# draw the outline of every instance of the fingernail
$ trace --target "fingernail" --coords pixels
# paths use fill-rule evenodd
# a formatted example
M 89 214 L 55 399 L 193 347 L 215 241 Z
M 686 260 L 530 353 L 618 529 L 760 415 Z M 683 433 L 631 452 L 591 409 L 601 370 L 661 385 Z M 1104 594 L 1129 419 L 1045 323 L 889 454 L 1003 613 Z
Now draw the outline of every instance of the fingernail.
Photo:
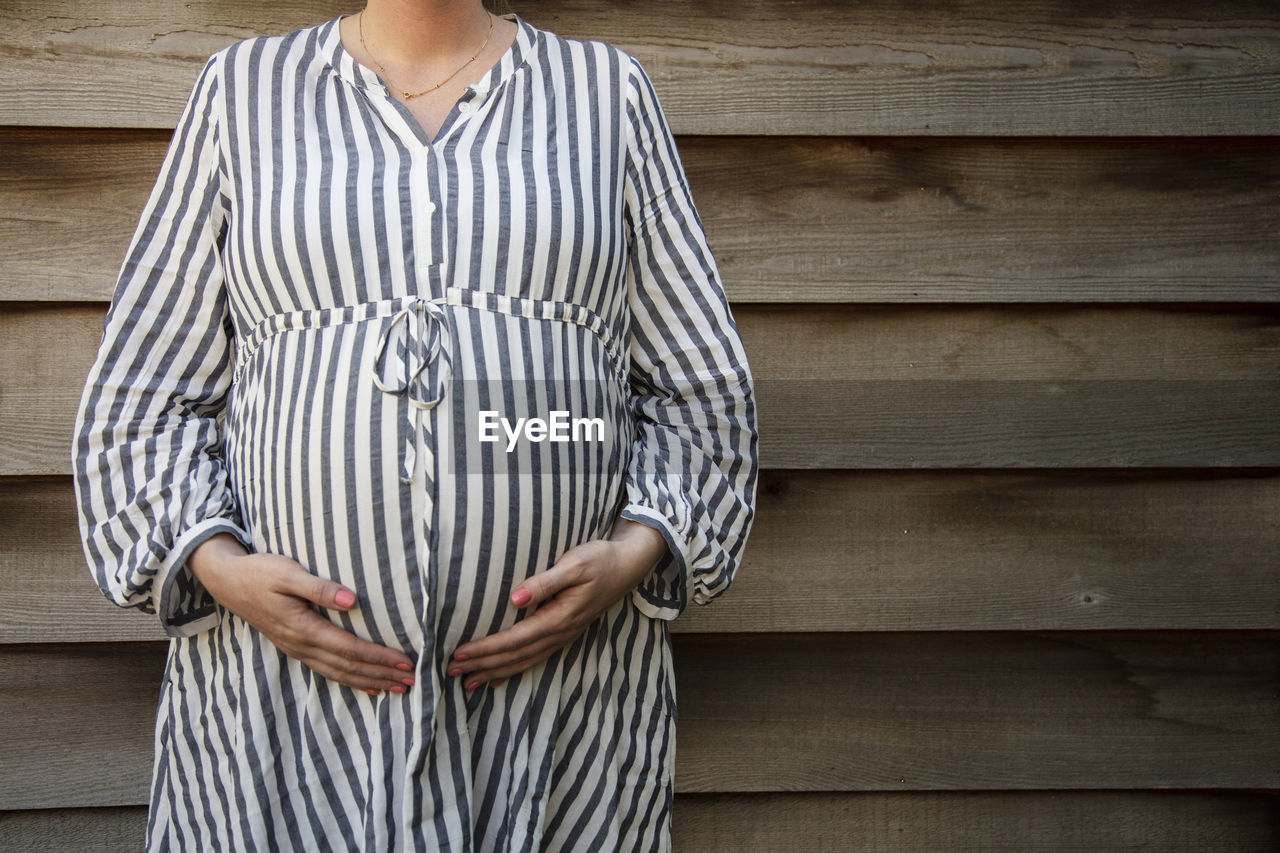
M 466 689 L 469 691 L 473 690 L 480 685 L 480 681 L 473 681 L 467 685 Z
M 515 591 L 512 595 L 513 602 L 518 606 L 522 606 L 528 603 L 532 597 L 530 592 L 526 589 L 521 588 Z
M 386 689 L 396 693 L 402 694 L 406 692 L 405 688 L 401 686 L 392 686 Z
M 412 671 L 413 668 L 411 664 L 405 663 L 398 663 L 395 667 L 403 671 Z
M 451 676 L 458 676 L 462 674 L 463 670 L 459 667 L 455 667 L 448 670 L 448 674 Z
M 378 695 L 378 691 L 371 689 L 365 688 L 365 692 L 372 696 L 376 696 Z
M 408 686 L 412 686 L 416 683 L 414 679 L 406 677 L 402 679 L 402 683 Z
M 348 607 L 354 604 L 356 599 L 354 593 L 344 589 L 338 591 L 335 596 L 336 603 L 342 607 Z
M 454 659 L 460 661 L 464 661 L 469 659 L 469 655 L 465 653 L 455 652 Z

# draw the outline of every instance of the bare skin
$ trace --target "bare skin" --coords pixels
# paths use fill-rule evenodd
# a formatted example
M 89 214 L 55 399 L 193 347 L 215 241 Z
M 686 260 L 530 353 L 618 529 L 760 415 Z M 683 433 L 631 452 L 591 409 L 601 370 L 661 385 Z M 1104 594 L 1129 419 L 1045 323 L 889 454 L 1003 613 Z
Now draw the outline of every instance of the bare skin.
M 338 23 L 343 47 L 355 60 L 382 78 L 395 98 L 409 109 L 432 141 L 466 88 L 484 79 L 514 42 L 518 28 L 516 22 L 490 15 L 477 0 L 437 0 L 431 3 L 424 0 L 370 0 L 363 14 L 364 40 L 368 50 L 361 43 L 358 15 L 348 15 Z M 459 72 L 436 90 L 407 99 L 402 92 L 418 93 L 434 86 L 455 72 Z M 464 66 L 485 41 L 491 16 L 494 28 L 482 52 Z M 378 62 L 387 70 L 385 76 L 378 66 Z
M 668 549 L 662 534 L 646 524 L 618 518 L 609 539 L 588 541 L 566 552 L 549 570 L 532 575 L 512 590 L 511 602 L 518 607 L 541 606 L 506 630 L 456 647 L 447 674 L 463 678 L 468 691 L 487 681 L 492 687 L 544 660 L 577 638 L 599 615 L 633 590 Z
M 374 695 L 381 689 L 402 693 L 413 684 L 413 661 L 405 652 L 371 643 L 344 630 L 315 611 L 311 605 L 347 611 L 356 600 L 351 588 L 316 576 L 291 558 L 271 553 L 249 553 L 232 534 L 218 532 L 194 549 L 187 565 L 214 599 L 259 631 L 279 649 L 329 679 Z M 668 548 L 660 532 L 642 523 L 618 518 L 609 539 L 591 540 L 567 551 L 550 569 L 535 574 L 512 589 L 511 600 L 514 607 L 543 605 L 508 629 L 457 647 L 449 675 L 464 676 L 469 690 L 487 681 L 494 685 L 541 662 L 579 636 L 587 626 L 637 585 Z
M 217 533 L 196 547 L 188 558 L 188 567 L 215 600 L 258 630 L 282 652 L 298 660 L 326 678 L 375 694 L 379 689 L 403 693 L 412 683 L 413 660 L 404 652 L 374 644 L 347 632 L 315 611 L 310 605 L 333 609 L 349 609 L 356 599 L 350 588 L 312 574 L 291 558 L 273 553 L 249 553 L 231 533 Z

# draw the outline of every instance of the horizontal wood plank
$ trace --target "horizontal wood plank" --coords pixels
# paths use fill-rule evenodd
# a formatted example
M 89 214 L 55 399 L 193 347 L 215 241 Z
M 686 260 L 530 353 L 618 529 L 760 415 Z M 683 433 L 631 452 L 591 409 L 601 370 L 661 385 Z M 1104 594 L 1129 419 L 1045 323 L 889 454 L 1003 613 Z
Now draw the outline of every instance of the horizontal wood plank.
M 733 302 L 1213 302 L 1280 301 L 1280 139 L 845 139 L 752 137 L 683 137 L 680 152 L 727 292 Z M 0 257 L 0 300 L 55 301 L 108 301 L 142 208 L 160 167 L 169 133 L 155 131 L 0 128 Z
M 888 383 L 879 380 L 761 383 L 758 387 L 762 457 L 771 466 L 818 468 L 1023 468 L 1272 467 L 1280 465 L 1280 381 L 1234 382 L 1171 380 L 1152 382 L 1043 381 L 1025 382 L 1001 380 L 954 382 L 943 380 Z
M 745 557 L 730 589 L 709 606 L 690 606 L 671 627 L 681 633 L 853 631 L 1127 629 L 1280 629 L 1280 555 L 1274 521 L 1280 514 L 1280 473 L 1230 476 L 1089 472 L 851 472 L 765 471 L 758 486 L 758 511 Z M 155 617 L 111 604 L 94 584 L 80 544 L 72 483 L 65 480 L 0 482 L 0 643 L 83 642 L 165 639 Z
M 674 127 L 680 133 L 744 134 L 1029 135 L 1179 135 L 1274 134 L 1280 131 L 1280 27 L 1269 0 L 1131 2 L 1063 8 L 1001 0 L 927 6 L 927 14 L 912 0 L 850 4 L 813 1 L 745 5 L 724 0 L 695 4 L 663 0 L 638 5 L 562 0 L 519 7 L 529 22 L 567 37 L 602 39 L 638 56 L 652 76 Z M 204 57 L 239 38 L 283 33 L 327 20 L 348 9 L 311 4 L 280 7 L 240 2 L 175 5 L 149 0 L 128 5 L 45 3 L 37 7 L 8 6 L 0 17 L 7 92 L 0 102 L 0 124 L 171 127 Z
M 1275 788 L 1280 786 L 1280 649 L 1273 632 L 1149 633 L 1072 632 L 1056 634 L 980 633 L 683 635 L 674 638 L 678 689 L 677 789 L 683 792 L 811 791 Z M 154 704 L 167 646 L 159 643 L 0 647 L 0 766 L 0 809 L 124 805 L 144 803 L 151 761 Z
M 774 468 L 1036 468 L 1259 467 L 1280 465 L 1280 310 L 1153 307 L 819 306 L 745 306 L 735 311 L 756 381 L 762 465 Z M 104 310 L 100 305 L 18 304 L 0 310 L 0 477 L 70 474 L 72 429 L 83 386 L 101 337 Z
M 675 639 L 679 710 L 678 785 L 682 791 L 1076 789 L 1230 787 L 1280 787 L 1280 648 L 1274 633 L 1236 634 L 1070 632 L 1047 634 L 973 632 L 932 634 L 681 635 Z
M 678 794 L 674 810 L 674 849 L 712 853 L 847 853 L 854 850 L 881 853 L 986 853 L 1023 851 L 1041 853 L 1167 853 L 1175 850 L 1202 853 L 1268 853 L 1280 846 L 1276 795 L 1258 792 L 990 792 Z
M 147 809 L 144 805 L 101 808 L 57 808 L 0 812 L 0 838 L 4 839 L 6 850 L 27 853 L 135 853 L 143 848 L 147 822 Z
M 154 745 L 155 710 L 168 647 L 164 642 L 70 646 L 0 648 L 0 724 L 6 731 L 0 738 L 0 763 L 7 771 L 0 780 L 0 810 L 76 806 L 113 806 L 146 803 Z
M 709 853 L 843 853 L 850 850 L 872 850 L 881 853 L 936 853 L 940 850 L 965 851 L 1017 850 L 1044 853 L 1163 853 L 1170 850 L 1194 850 L 1198 853 L 1270 853 L 1280 846 L 1276 796 L 1267 792 L 1002 792 L 677 794 L 673 811 L 674 849 Z M 0 812 L 0 832 L 9 850 L 30 853 L 134 853 L 144 837 L 147 814 L 143 805 L 113 808 L 56 809 Z

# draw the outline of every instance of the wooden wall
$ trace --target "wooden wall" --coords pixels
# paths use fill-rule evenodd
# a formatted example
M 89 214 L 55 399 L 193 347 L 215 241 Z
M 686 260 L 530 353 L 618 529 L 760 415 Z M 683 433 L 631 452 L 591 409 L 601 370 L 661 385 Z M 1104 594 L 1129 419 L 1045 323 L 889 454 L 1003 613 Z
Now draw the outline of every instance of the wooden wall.
M 516 0 L 511 6 L 533 24 L 565 35 L 609 40 L 645 61 L 670 118 L 757 377 L 763 466 L 757 527 L 733 589 L 675 622 L 679 705 L 677 848 L 681 850 L 1273 850 L 1280 846 L 1280 72 L 1280 10 L 1272 0 L 731 1 Z M 77 538 L 68 465 L 72 419 L 121 258 L 201 59 L 234 39 L 309 25 L 360 7 L 351 3 L 41 3 L 0 9 L 0 584 L 0 847 L 124 851 L 141 843 L 156 688 L 166 646 L 152 618 L 110 606 L 91 582 Z

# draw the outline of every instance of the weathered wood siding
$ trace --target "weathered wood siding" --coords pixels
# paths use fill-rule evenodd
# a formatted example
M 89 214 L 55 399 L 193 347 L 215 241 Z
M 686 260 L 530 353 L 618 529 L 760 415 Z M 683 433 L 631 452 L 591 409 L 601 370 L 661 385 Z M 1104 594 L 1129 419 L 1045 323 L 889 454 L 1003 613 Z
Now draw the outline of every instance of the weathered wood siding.
M 618 44 L 644 60 L 667 109 L 758 380 L 763 465 L 757 527 L 735 586 L 710 608 L 694 608 L 674 624 L 680 708 L 675 836 L 679 850 L 1275 850 L 1280 843 L 1280 10 L 1272 0 L 1118 0 L 1114 2 L 730 2 L 523 0 L 511 6 L 538 27 Z M 233 39 L 314 24 L 358 4 L 40 2 L 0 12 L 0 614 L 0 848 L 127 851 L 141 842 L 156 690 L 166 647 L 153 618 L 112 607 L 92 584 L 79 544 L 69 475 L 72 420 L 121 259 L 201 60 Z

